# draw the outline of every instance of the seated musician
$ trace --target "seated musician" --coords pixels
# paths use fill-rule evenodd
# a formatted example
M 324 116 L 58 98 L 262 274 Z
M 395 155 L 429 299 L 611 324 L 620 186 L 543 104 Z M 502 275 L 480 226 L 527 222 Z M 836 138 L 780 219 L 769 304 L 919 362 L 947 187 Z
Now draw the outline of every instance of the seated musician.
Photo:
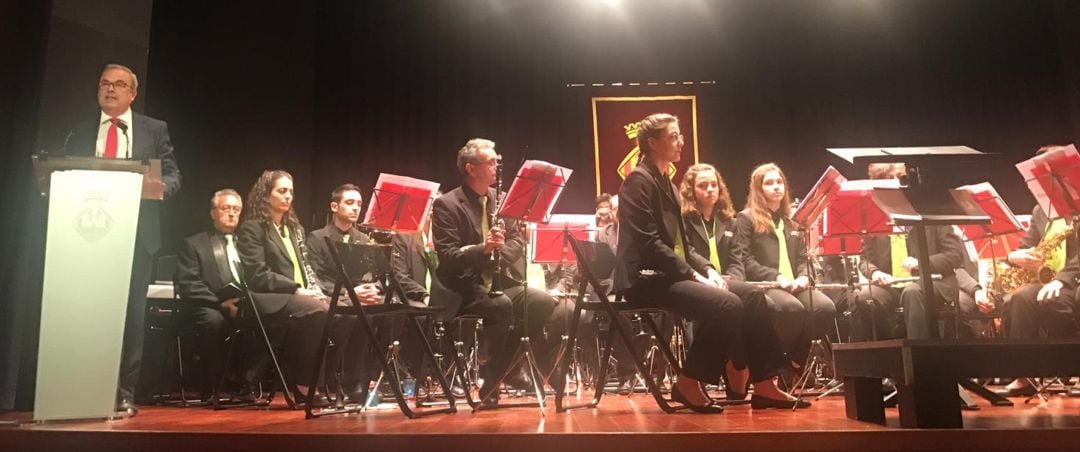
M 780 339 L 782 349 L 791 351 L 796 364 L 802 364 L 810 347 L 811 340 L 825 335 L 832 327 L 836 312 L 835 303 L 819 290 L 809 290 L 808 261 L 802 235 L 790 218 L 792 209 L 786 176 L 779 167 L 770 162 L 756 167 L 751 175 L 746 208 L 737 214 L 735 222 L 735 243 L 742 251 L 746 281 L 775 282 L 778 287 L 767 289 L 766 296 Z M 808 317 L 812 306 L 813 328 Z
M 493 141 L 482 139 L 471 139 L 458 152 L 457 165 L 464 184 L 436 199 L 433 206 L 432 231 L 439 264 L 437 270 L 438 279 L 461 298 L 460 314 L 474 314 L 483 317 L 484 333 L 492 357 L 482 366 L 480 374 L 485 381 L 480 393 L 487 394 L 509 366 L 519 343 L 517 336 L 511 334 L 513 324 L 523 319 L 527 310 L 527 325 L 523 325 L 542 368 L 549 368 L 568 314 L 565 303 L 559 305 L 542 289 L 530 288 L 524 293 L 520 283 L 509 276 L 512 265 L 523 258 L 524 242 L 516 221 L 497 222 L 494 217 L 498 196 L 491 186 L 495 183 L 498 160 Z M 493 391 L 493 396 L 482 402 L 490 404 L 498 402 L 498 391 Z M 548 330 L 551 341 L 544 340 L 545 323 L 552 325 Z
M 698 412 L 720 412 L 703 390 L 701 384 L 717 384 L 726 370 L 728 385 L 746 387 L 737 370 L 739 356 L 773 356 L 775 343 L 755 341 L 756 335 L 743 336 L 743 330 L 768 331 L 769 325 L 760 321 L 761 315 L 746 315 L 747 311 L 761 310 L 764 306 L 750 306 L 728 289 L 729 283 L 708 260 L 696 252 L 685 231 L 678 193 L 667 175 L 670 163 L 679 162 L 684 144 L 677 117 L 659 112 L 640 121 L 638 140 L 643 159 L 624 181 L 620 189 L 619 221 L 620 225 L 614 281 L 615 291 L 624 295 L 630 306 L 659 308 L 671 311 L 695 322 L 696 336 L 672 390 L 672 397 Z M 768 369 L 757 368 L 754 360 L 747 363 L 751 375 L 763 379 L 754 382 L 755 392 L 751 403 L 755 408 L 780 407 L 790 408 L 796 403 L 794 398 L 778 389 Z M 798 406 L 809 406 L 805 401 Z
M 763 290 L 746 283 L 744 279 L 743 250 L 734 245 L 735 231 L 735 214 L 729 192 L 718 170 L 710 164 L 695 164 L 688 169 L 680 187 L 683 217 L 689 245 L 724 276 L 728 290 L 740 298 L 746 306 L 768 306 Z M 746 362 L 754 362 L 753 369 L 770 370 L 775 374 L 787 367 L 791 360 L 779 355 L 769 356 L 756 354 L 748 356 L 733 356 L 730 362 L 732 367 L 740 373 L 739 381 L 761 381 L 771 375 L 749 375 Z M 772 329 L 752 329 L 743 328 L 744 335 L 759 335 L 748 342 L 765 342 L 777 340 L 777 332 Z M 726 389 L 729 400 L 740 400 L 746 397 L 746 383 L 728 382 Z M 750 319 L 755 324 L 766 324 L 772 321 L 765 309 L 746 310 L 745 316 L 762 315 L 766 318 Z M 688 328 L 687 336 L 692 336 L 692 328 Z
M 242 286 L 234 232 L 238 224 L 242 208 L 241 196 L 234 189 L 222 189 L 213 194 L 209 213 L 212 220 L 212 228 L 186 238 L 178 255 L 176 279 L 176 289 L 183 304 L 184 320 L 192 322 L 199 334 L 197 353 L 203 358 L 203 382 L 217 382 L 221 375 L 223 362 L 223 347 L 228 323 L 238 315 L 241 293 L 238 289 Z M 204 387 L 204 399 L 210 396 Z
M 978 311 L 987 314 L 991 313 L 996 309 L 989 297 L 988 290 L 983 287 L 978 280 L 978 257 L 973 248 L 965 247 L 963 254 L 963 265 L 954 271 L 959 287 L 959 300 L 960 314 L 962 318 L 960 325 L 959 337 L 978 337 L 981 326 L 980 320 L 972 318 Z M 962 231 L 957 227 L 953 227 L 954 232 L 958 237 L 962 237 Z
M 1044 284 L 1033 278 L 1010 282 L 1019 287 L 1004 295 L 1002 307 L 1004 335 L 1010 338 L 1038 338 L 1041 330 L 1049 337 L 1075 336 L 1077 332 L 1075 313 L 1077 302 L 1077 279 L 1080 275 L 1080 265 L 1077 261 L 1077 244 L 1068 219 L 1056 219 L 1051 221 L 1040 206 L 1033 207 L 1030 226 L 1022 240 L 1019 248 L 1008 254 L 1008 263 L 1032 274 L 1045 266 L 1054 274 L 1053 279 Z M 1018 379 L 1008 385 L 1006 396 L 1034 395 L 1034 388 L 1028 379 Z M 1039 155 L 1061 146 L 1043 146 L 1035 154 Z M 1061 234 L 1066 234 L 1062 244 L 1052 246 L 1062 238 Z
M 601 229 L 615 221 L 614 217 L 614 213 L 612 205 L 612 195 L 605 193 L 601 193 L 595 200 L 595 220 L 596 227 Z
M 326 319 L 329 299 L 320 289 L 320 285 L 309 265 L 303 243 L 304 233 L 292 207 L 294 192 L 292 175 L 282 170 L 263 171 L 248 195 L 243 220 L 236 231 L 237 248 L 247 282 L 264 323 L 268 325 L 289 324 L 288 342 L 285 346 L 285 359 L 292 369 L 288 374 L 294 383 L 302 385 L 312 381 L 312 370 Z M 337 345 L 344 347 L 354 322 L 350 319 L 335 319 L 330 339 Z M 332 365 L 340 362 L 340 358 L 328 357 L 326 361 Z M 335 375 L 331 370 L 326 375 Z
M 330 222 L 322 228 L 313 231 L 308 235 L 307 245 L 311 266 L 323 292 L 331 294 L 339 275 L 333 265 L 333 260 L 327 240 L 358 245 L 375 244 L 368 234 L 356 228 L 362 206 L 362 197 L 358 187 L 352 184 L 342 184 L 332 191 L 329 203 Z M 345 367 L 341 383 L 348 402 L 357 403 L 369 384 L 370 376 L 381 369 L 381 364 L 373 361 L 366 337 L 358 328 L 351 332 L 347 347 L 343 351 L 345 358 Z M 385 290 L 367 274 L 361 275 L 349 275 L 352 279 L 351 283 L 360 302 L 364 304 L 375 304 L 383 302 Z M 416 283 L 399 276 L 398 280 L 405 293 L 407 300 L 422 304 L 427 295 L 426 289 Z M 381 318 L 374 322 L 381 342 L 387 342 L 389 338 L 402 329 L 400 322 L 388 322 Z M 404 348 L 417 349 L 411 340 L 405 340 Z M 352 301 L 342 300 L 340 304 L 348 306 Z
M 919 282 L 909 282 L 901 288 L 894 287 L 894 279 L 916 277 L 920 270 L 920 263 L 914 256 L 917 244 L 913 234 L 901 235 L 877 236 L 864 238 L 862 245 L 863 255 L 859 270 L 868 278 L 870 284 L 860 291 L 853 313 L 853 340 L 867 340 L 905 337 L 901 331 L 906 329 L 906 338 L 923 339 L 939 336 L 936 323 L 931 325 L 937 314 L 928 311 L 937 307 L 927 305 L 922 286 Z M 958 302 L 959 290 L 955 269 L 962 267 L 964 258 L 961 241 L 950 226 L 929 226 L 927 230 L 927 245 L 929 253 L 929 272 L 943 276 L 941 280 L 932 282 L 937 296 L 950 306 Z M 870 164 L 869 175 L 871 179 L 899 178 L 905 171 L 903 164 Z M 903 323 L 896 318 L 895 311 L 898 306 L 903 306 Z

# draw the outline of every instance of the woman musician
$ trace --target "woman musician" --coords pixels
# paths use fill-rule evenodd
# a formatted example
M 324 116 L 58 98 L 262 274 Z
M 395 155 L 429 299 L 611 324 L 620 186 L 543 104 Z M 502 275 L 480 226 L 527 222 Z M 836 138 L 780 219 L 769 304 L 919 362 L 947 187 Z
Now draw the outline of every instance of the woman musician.
M 822 336 L 828 331 L 836 314 L 835 303 L 823 293 L 809 288 L 808 263 L 803 238 L 791 219 L 791 203 L 786 176 L 776 164 L 766 163 L 755 168 L 751 175 L 746 208 L 736 216 L 736 246 L 743 250 L 744 270 L 748 281 L 776 282 L 777 287 L 768 289 L 766 295 L 780 339 L 781 348 L 792 352 L 791 360 L 800 365 L 809 349 L 811 339 Z M 813 329 L 809 328 L 807 314 L 813 308 Z
M 643 159 L 627 177 L 620 188 L 619 233 L 614 281 L 615 291 L 624 295 L 629 305 L 637 307 L 657 307 L 671 311 L 695 322 L 696 336 L 672 391 L 672 397 L 698 412 L 721 412 L 720 407 L 713 405 L 700 384 L 717 384 L 727 368 L 728 384 L 738 386 L 736 363 L 730 361 L 744 346 L 748 356 L 754 354 L 769 357 L 768 344 L 741 343 L 743 328 L 758 329 L 768 326 L 748 324 L 744 319 L 745 302 L 728 289 L 728 283 L 706 259 L 695 251 L 686 234 L 678 195 L 668 175 L 669 165 L 679 161 L 684 143 L 677 117 L 659 112 L 640 121 L 638 140 Z M 754 399 L 759 407 L 778 406 L 791 407 L 795 400 L 775 387 L 770 378 L 755 385 Z M 750 361 L 750 373 L 755 376 L 764 373 Z
M 258 311 L 267 325 L 289 325 L 288 342 L 285 348 L 286 360 L 293 368 L 289 374 L 297 385 L 311 382 L 311 372 L 328 310 L 328 298 L 320 291 L 318 282 L 307 262 L 303 245 L 304 232 L 292 208 L 294 193 L 292 175 L 282 170 L 264 171 L 252 188 L 245 202 L 249 207 L 236 231 L 238 252 L 246 281 Z M 338 345 L 344 346 L 355 319 L 339 318 L 335 322 L 330 338 Z M 340 359 L 328 358 L 327 363 L 339 363 Z M 255 383 L 249 378 L 248 384 Z

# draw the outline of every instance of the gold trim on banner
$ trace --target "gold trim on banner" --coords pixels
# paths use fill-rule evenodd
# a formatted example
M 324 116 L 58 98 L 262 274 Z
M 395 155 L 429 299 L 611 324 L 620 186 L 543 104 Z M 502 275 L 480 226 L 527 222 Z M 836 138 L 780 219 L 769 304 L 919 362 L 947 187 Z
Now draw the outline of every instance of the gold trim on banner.
M 597 102 L 640 102 L 674 100 L 688 100 L 691 102 L 692 118 L 692 125 L 694 141 L 693 164 L 699 163 L 699 139 L 697 123 L 696 95 L 682 96 L 659 96 L 637 97 L 595 97 L 591 98 L 594 145 L 594 170 L 596 191 L 596 195 L 599 196 L 601 192 L 601 180 L 599 148 L 599 142 L 597 118 Z

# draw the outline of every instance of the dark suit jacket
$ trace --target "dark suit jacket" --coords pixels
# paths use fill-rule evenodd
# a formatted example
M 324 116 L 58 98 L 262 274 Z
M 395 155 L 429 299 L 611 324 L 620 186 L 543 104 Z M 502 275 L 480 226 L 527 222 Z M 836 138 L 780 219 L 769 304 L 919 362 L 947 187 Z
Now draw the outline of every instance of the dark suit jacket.
M 281 309 L 299 286 L 293 279 L 293 265 L 282 239 L 273 224 L 246 220 L 241 223 L 236 231 L 237 249 L 248 285 L 261 312 L 271 314 Z M 290 240 L 297 251 L 297 256 L 302 266 L 308 265 L 299 249 L 297 238 L 304 232 L 290 230 Z M 323 286 L 319 281 L 309 282 L 304 274 L 305 285 L 315 288 Z M 266 294 L 280 295 L 272 297 Z
M 170 199 L 181 187 L 181 178 L 174 154 L 166 122 L 133 112 L 132 121 L 133 136 L 132 149 L 132 158 L 137 160 L 160 159 L 164 189 L 164 199 Z M 137 239 L 149 254 L 154 255 L 161 245 L 160 220 L 160 203 L 152 201 L 142 201 L 140 208 Z M 96 118 L 76 126 L 71 131 L 65 147 L 61 152 L 66 155 L 94 157 L 96 149 L 97 136 L 100 124 Z
M 712 267 L 709 261 L 696 252 L 692 242 L 686 238 L 677 191 L 668 178 L 648 159 L 642 161 L 625 179 L 619 190 L 619 235 L 613 287 L 617 293 L 633 287 L 638 281 L 642 270 L 652 270 L 662 273 L 667 280 L 680 280 L 689 279 L 694 271 L 704 274 Z M 679 258 L 674 251 L 676 234 L 683 234 L 686 259 Z
M 749 210 L 743 210 L 736 215 L 735 226 L 735 245 L 743 255 L 744 270 L 747 281 L 775 281 L 779 273 L 779 243 L 776 236 L 771 230 L 765 233 L 759 233 L 754 230 L 752 215 Z M 790 219 L 784 218 L 787 252 L 789 261 L 795 277 L 807 276 L 807 257 L 802 235 L 795 224 Z
M 734 238 L 735 228 L 735 221 L 731 218 L 724 220 L 715 217 L 714 221 L 715 235 L 714 239 L 719 255 L 719 259 L 722 269 L 722 274 L 740 281 L 744 280 L 745 274 L 743 262 L 745 250 L 741 249 L 736 246 Z M 708 236 L 701 214 L 696 212 L 684 214 L 687 234 L 695 250 L 707 260 L 711 259 Z
M 617 249 L 619 227 L 618 223 L 612 223 L 607 225 L 606 225 L 598 230 L 597 239 L 598 242 L 606 244 L 610 246 L 613 252 Z
M 965 259 L 961 240 L 953 231 L 951 226 L 932 226 L 927 228 L 930 273 L 942 275 L 942 280 L 934 284 L 940 286 L 944 295 L 949 302 L 957 302 L 959 295 L 959 284 L 954 271 L 959 268 L 963 268 Z M 862 243 L 863 256 L 859 266 L 861 271 L 868 279 L 876 271 L 880 270 L 891 274 L 892 262 L 890 240 L 889 236 L 871 236 L 864 239 Z M 917 244 L 914 234 L 909 234 L 906 239 L 909 255 L 914 256 Z
M 435 263 L 428 263 L 424 245 L 421 234 L 395 234 L 392 242 L 393 250 L 391 265 L 395 273 L 399 278 L 399 282 L 407 294 L 418 294 L 421 300 L 427 293 L 425 283 L 429 270 L 429 266 Z M 438 284 L 433 276 L 432 285 Z M 414 298 L 410 295 L 409 298 Z
M 176 275 L 176 287 L 181 300 L 209 307 L 218 307 L 222 301 L 217 294 L 234 279 L 228 265 L 225 236 L 213 228 L 186 238 L 178 256 Z
M 439 281 L 448 288 L 461 296 L 463 305 L 467 306 L 475 300 L 486 295 L 482 272 L 495 267 L 485 252 L 481 232 L 481 215 L 482 209 L 478 196 L 467 187 L 461 186 L 443 195 L 434 201 L 432 217 L 432 232 L 439 262 L 436 272 Z M 501 251 L 503 275 L 496 276 L 496 284 L 509 282 L 507 275 L 512 264 L 522 258 L 524 241 L 514 220 L 507 220 L 505 226 L 505 243 Z M 488 188 L 488 206 L 494 206 L 495 190 Z
M 313 269 L 320 282 L 322 290 L 327 293 L 332 293 L 335 284 L 337 272 L 333 267 L 331 254 L 326 242 L 327 237 L 333 242 L 342 242 L 343 234 L 334 224 L 328 224 L 324 227 L 310 233 L 306 244 Z M 393 269 L 393 258 L 391 258 L 391 269 L 408 300 L 421 301 L 427 293 L 423 285 L 410 280 L 407 276 Z M 349 230 L 349 244 L 357 244 L 370 245 L 375 244 L 369 235 L 354 227 Z M 371 274 L 364 275 L 350 275 L 353 285 L 372 281 Z

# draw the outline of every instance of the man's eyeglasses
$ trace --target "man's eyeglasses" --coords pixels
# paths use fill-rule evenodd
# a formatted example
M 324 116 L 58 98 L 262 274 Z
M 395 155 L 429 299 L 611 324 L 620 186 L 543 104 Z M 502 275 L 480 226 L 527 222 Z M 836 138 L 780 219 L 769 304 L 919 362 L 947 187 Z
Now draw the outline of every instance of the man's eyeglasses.
M 99 84 L 99 89 L 104 91 L 111 87 L 116 90 L 120 91 L 129 89 L 129 86 L 126 82 L 122 81 L 110 82 L 106 80 L 102 80 Z
M 229 212 L 236 214 L 240 214 L 242 210 L 242 206 L 220 206 L 215 208 L 215 209 L 224 214 L 231 213 Z

